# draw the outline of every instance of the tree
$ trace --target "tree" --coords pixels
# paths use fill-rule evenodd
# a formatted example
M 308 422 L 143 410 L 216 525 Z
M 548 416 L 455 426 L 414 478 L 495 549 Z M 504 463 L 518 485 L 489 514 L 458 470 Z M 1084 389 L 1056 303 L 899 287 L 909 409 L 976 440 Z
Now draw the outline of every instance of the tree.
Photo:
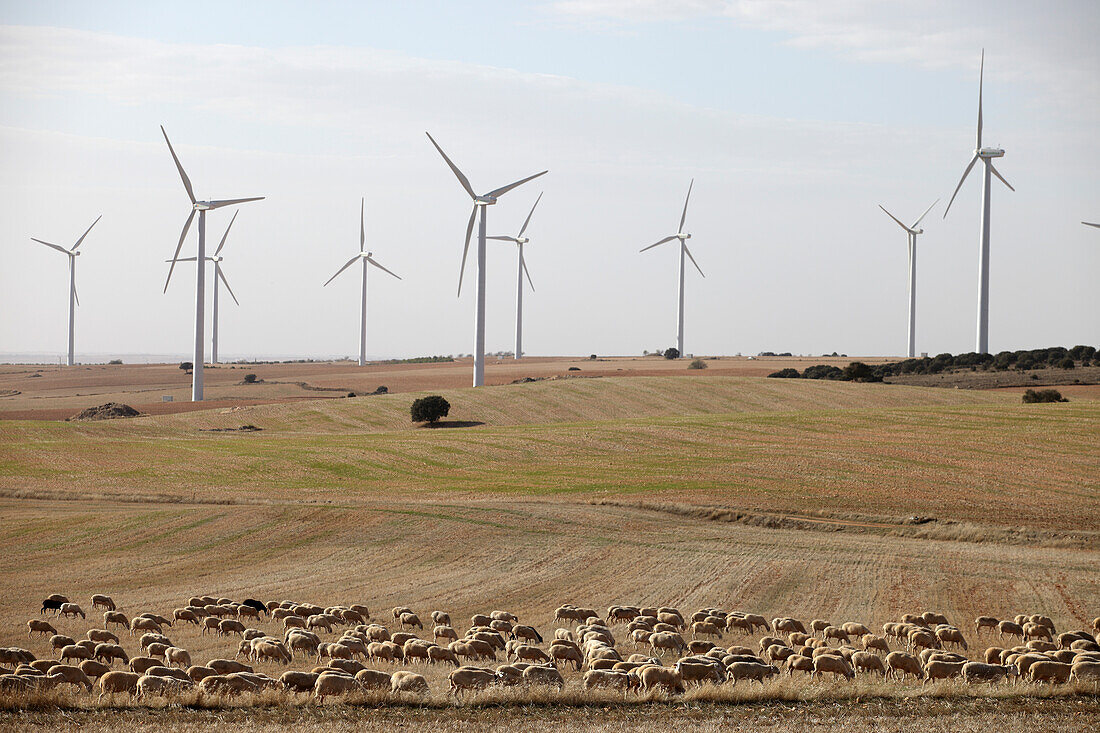
M 770 378 L 794 378 L 796 379 L 800 377 L 798 370 L 791 368 L 785 368 L 767 375 Z
M 448 416 L 450 407 L 449 403 L 444 397 L 437 395 L 432 395 L 415 400 L 412 404 L 410 409 L 412 421 L 433 424 L 443 417 Z
M 708 365 L 701 359 L 695 359 L 690 363 L 688 368 L 697 370 L 706 369 Z
M 680 358 L 680 354 L 679 350 L 675 347 L 668 347 L 663 353 L 664 358 L 670 360 L 674 360 Z
M 193 362 L 180 362 L 179 369 L 183 370 L 186 374 L 190 374 L 193 369 Z
M 257 380 L 257 375 L 253 373 L 247 373 L 243 379 L 244 383 L 251 384 L 255 383 Z
M 870 366 L 862 362 L 856 361 L 850 363 L 843 371 L 843 378 L 848 381 L 859 381 L 864 382 L 871 381 L 875 381 L 874 371 Z
M 1031 389 L 1027 389 L 1022 398 L 1023 403 L 1047 403 L 1068 402 L 1057 389 L 1043 389 L 1037 390 Z

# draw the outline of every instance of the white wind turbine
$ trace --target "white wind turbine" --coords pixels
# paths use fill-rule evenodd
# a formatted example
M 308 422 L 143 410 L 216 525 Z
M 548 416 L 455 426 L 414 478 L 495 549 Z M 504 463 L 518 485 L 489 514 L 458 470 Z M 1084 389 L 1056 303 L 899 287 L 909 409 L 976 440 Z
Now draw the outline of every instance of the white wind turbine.
M 362 261 L 361 325 L 360 332 L 360 347 L 358 364 L 363 367 L 366 363 L 367 303 L 367 285 L 368 263 L 400 280 L 401 278 L 381 265 L 373 259 L 372 252 L 365 251 L 365 224 L 364 219 L 365 197 L 361 202 L 361 218 L 360 249 L 359 253 L 342 266 L 323 286 L 327 286 L 340 274 L 358 260 Z
M 219 278 L 235 302 L 239 307 L 239 302 L 231 289 L 222 269 L 221 263 L 224 259 L 220 254 L 225 245 L 230 230 L 239 212 L 239 208 L 234 214 L 213 256 L 207 257 L 207 261 L 214 262 L 215 272 L 213 280 L 212 314 L 211 363 L 219 363 L 218 349 L 219 337 Z M 194 257 L 176 259 L 177 262 L 183 262 L 196 261 Z
M 75 282 L 75 258 L 81 254 L 78 249 L 90 231 L 100 219 L 101 214 L 88 228 L 70 249 L 35 238 L 30 238 L 34 241 L 61 252 L 68 256 L 69 266 L 69 304 L 67 366 L 74 366 L 74 328 L 75 304 L 79 304 Z
M 195 197 L 191 183 L 172 147 L 164 128 L 160 127 L 192 205 L 192 209 L 185 223 L 176 249 L 172 259 L 164 290 L 166 292 L 176 262 L 196 212 L 198 213 L 198 248 L 195 260 L 197 266 L 195 332 L 193 355 L 192 401 L 203 401 L 203 380 L 205 285 L 206 241 L 206 212 L 227 206 L 260 200 L 265 197 L 254 197 L 238 199 L 198 201 Z
M 917 235 L 922 234 L 924 229 L 918 228 L 919 224 L 939 199 L 932 203 L 911 226 L 907 226 L 880 204 L 879 207 L 892 219 L 907 232 L 908 240 L 909 283 L 908 288 L 908 345 L 907 356 L 912 359 L 915 355 L 915 318 L 916 264 L 916 245 Z
M 523 293 L 523 278 L 525 274 L 533 292 L 534 290 L 533 283 L 526 265 L 524 257 L 524 245 L 531 240 L 523 236 L 534 212 L 543 194 L 541 191 L 531 210 L 516 236 L 492 236 L 487 239 L 513 242 L 518 245 L 517 303 L 516 326 L 516 341 L 514 357 L 518 361 L 522 355 L 522 315 Z
M 474 223 L 479 207 L 481 211 L 478 237 L 476 290 L 474 363 L 473 386 L 478 387 L 484 385 L 485 321 L 485 269 L 486 247 L 486 210 L 488 206 L 495 204 L 500 196 L 515 188 L 548 172 L 546 170 L 481 195 L 476 194 L 467 178 L 446 155 L 430 134 L 426 133 L 433 145 L 441 155 L 473 201 L 473 208 L 467 227 L 458 287 L 458 292 L 460 296 L 465 264 Z
M 677 330 L 677 349 L 682 357 L 684 353 L 684 301 L 685 255 L 690 258 L 693 264 L 705 279 L 705 275 L 686 246 L 686 240 L 691 238 L 691 235 L 683 231 L 686 218 L 686 214 L 693 184 L 693 178 L 690 183 L 677 233 L 666 237 L 659 241 L 639 251 L 643 252 L 673 240 L 679 240 L 680 248 L 679 259 Z
M 964 172 L 944 213 L 945 218 L 957 193 L 976 162 L 981 159 L 984 165 L 980 234 L 979 265 L 979 296 L 977 320 L 976 352 L 982 354 L 988 353 L 988 307 L 989 285 L 989 241 L 991 194 L 991 174 L 995 176 L 1011 190 L 1015 190 L 993 166 L 993 159 L 1001 157 L 1006 153 L 1002 148 L 982 147 L 982 89 L 984 78 L 984 50 L 983 48 L 980 72 L 979 97 L 976 145 L 973 157 Z

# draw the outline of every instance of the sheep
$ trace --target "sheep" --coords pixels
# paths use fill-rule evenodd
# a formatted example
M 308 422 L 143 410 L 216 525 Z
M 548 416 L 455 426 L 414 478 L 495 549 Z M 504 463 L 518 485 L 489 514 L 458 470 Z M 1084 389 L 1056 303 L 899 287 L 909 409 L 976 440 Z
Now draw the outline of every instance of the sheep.
M 1040 660 L 1031 664 L 1028 671 L 1028 677 L 1033 682 L 1045 682 L 1062 684 L 1068 682 L 1072 669 L 1072 665 L 1051 660 Z
M 477 667 L 462 666 L 451 672 L 448 677 L 450 684 L 449 694 L 458 697 L 460 693 L 469 690 L 482 689 L 494 684 L 498 681 L 497 673 L 493 670 Z
M 926 675 L 924 685 L 939 679 L 949 679 L 957 677 L 961 675 L 963 668 L 968 662 L 964 661 L 949 661 L 938 659 L 932 659 L 923 667 Z
M 102 594 L 93 594 L 91 597 L 92 606 L 93 610 L 97 610 L 102 607 L 108 611 L 113 611 L 117 610 L 117 606 L 110 596 Z
M 422 659 L 429 662 L 429 648 L 434 644 L 424 640 L 418 639 L 409 639 L 403 646 L 403 650 L 404 658 L 408 661 L 412 661 L 416 659 Z
M 52 678 L 61 678 L 57 681 L 83 687 L 89 692 L 93 689 L 93 685 L 87 674 L 80 667 L 61 664 L 59 664 L 50 668 L 48 676 Z
M 880 657 L 871 652 L 865 651 L 857 651 L 852 656 L 852 664 L 855 670 L 859 671 L 878 672 L 882 674 L 885 679 L 887 671 Z
M 154 695 L 165 696 L 191 687 L 195 684 L 189 680 L 185 681 L 176 678 L 150 675 L 141 676 L 135 686 L 136 690 L 135 699 L 141 699 L 147 696 Z
M 529 641 L 535 641 L 539 643 L 543 643 L 544 639 L 533 626 L 525 625 L 515 625 L 511 631 L 511 637 L 515 639 L 525 639 Z
M 88 640 L 98 643 L 119 643 L 119 639 L 117 635 L 109 631 L 98 629 L 89 629 L 86 634 Z
M 182 668 L 191 667 L 191 655 L 184 649 L 177 647 L 168 647 L 165 651 L 164 655 L 166 662 L 169 666 L 179 665 Z
M 74 644 L 64 647 L 61 651 L 60 658 L 63 662 L 69 659 L 86 660 L 93 659 L 95 653 L 85 647 Z
M 303 693 L 311 693 L 319 675 L 311 672 L 291 671 L 286 671 L 279 676 L 279 681 L 283 688 L 292 694 Z
M 37 619 L 32 619 L 27 621 L 27 625 L 29 632 L 29 636 L 32 637 L 35 633 L 39 633 L 45 636 L 50 636 L 57 635 L 57 630 L 49 623 L 45 621 Z
M 137 683 L 141 676 L 140 674 L 122 671 L 110 671 L 99 678 L 98 683 L 101 689 L 101 693 L 99 697 L 101 701 L 105 696 L 109 697 L 119 693 L 125 693 L 133 695 Z
M 1029 622 L 1023 625 L 1023 637 L 1025 641 L 1033 639 L 1041 639 L 1049 642 L 1053 642 L 1053 637 L 1050 628 L 1042 624 Z
M 396 695 L 400 693 L 410 693 L 425 696 L 431 693 L 426 679 L 421 675 L 409 671 L 401 670 L 394 673 L 391 677 L 391 693 Z
M 550 656 L 536 646 L 523 644 L 515 647 L 513 652 L 517 660 L 523 660 L 538 663 L 551 662 Z
M 88 677 L 97 679 L 112 670 L 110 666 L 94 660 L 86 660 L 80 663 L 79 667 Z
M 130 621 L 124 613 L 116 611 L 103 612 L 104 626 L 106 628 L 113 624 L 121 626 L 124 628 L 129 628 Z
M 130 636 L 134 636 L 137 631 L 142 631 L 160 633 L 162 629 L 160 624 L 156 620 L 145 617 L 135 617 L 129 624 Z
M 701 682 L 712 681 L 717 684 L 721 684 L 725 680 L 726 674 L 724 669 L 719 662 L 711 660 L 702 661 L 707 658 L 695 658 L 693 659 L 680 659 L 675 666 L 675 670 L 680 674 L 684 682 Z
M 97 645 L 94 650 L 93 658 L 97 660 L 104 661 L 112 666 L 115 659 L 119 660 L 124 664 L 128 664 L 130 660 L 126 652 L 120 645 L 105 642 Z
M 128 664 L 131 671 L 140 675 L 145 673 L 148 669 L 160 665 L 160 661 L 151 657 L 140 656 L 131 658 Z
M 78 604 L 72 603 L 62 603 L 58 611 L 58 617 L 70 617 L 75 618 L 78 614 L 82 619 L 86 619 L 86 615 L 83 609 Z
M 960 630 L 954 627 L 947 626 L 938 628 L 935 633 L 939 640 L 945 645 L 951 643 L 961 647 L 964 650 L 968 650 L 968 645 Z
M 706 636 L 717 637 L 719 640 L 723 638 L 722 632 L 715 623 L 706 621 L 693 622 L 691 626 L 692 636 Z
M 423 625 L 419 618 L 415 613 L 408 612 L 402 614 L 400 617 L 400 623 L 402 627 L 416 627 L 423 630 Z
M 254 693 L 260 691 L 260 686 L 253 680 L 235 673 L 228 674 L 215 674 L 203 678 L 199 683 L 200 690 L 206 694 L 231 696 L 246 693 Z
M 1071 666 L 1071 670 L 1070 679 L 1081 681 L 1087 680 L 1100 681 L 1100 661 L 1088 659 L 1075 661 Z
M 275 640 L 263 638 L 255 640 L 251 645 L 252 658 L 257 662 L 268 661 L 272 661 L 288 665 L 293 661 L 293 657 L 290 651 L 281 643 Z
M 988 629 L 992 630 L 996 629 L 999 623 L 999 620 L 990 616 L 980 616 L 975 619 L 974 623 L 975 629 L 975 634 L 977 634 L 983 629 Z
M 925 675 L 924 671 L 916 657 L 908 653 L 899 651 L 895 651 L 888 654 L 886 658 L 886 664 L 889 669 L 889 674 L 886 676 L 891 676 L 901 680 L 907 674 L 911 674 L 918 680 L 924 679 Z
M 583 657 L 578 647 L 558 644 L 550 646 L 549 653 L 556 666 L 559 663 L 563 664 L 572 663 L 576 671 L 580 671 L 583 664 Z
M 72 638 L 64 635 L 56 634 L 50 637 L 49 643 L 51 650 L 58 651 L 66 646 L 73 645 L 77 642 Z
M 392 609 L 392 615 L 394 622 L 399 621 L 400 617 L 403 613 L 413 613 L 412 609 L 407 607 L 396 607 Z
M 813 659 L 813 670 L 812 677 L 818 677 L 827 672 L 851 680 L 856 676 L 851 666 L 843 657 L 830 654 L 823 654 Z
M 207 666 L 215 670 L 218 675 L 228 675 L 233 673 L 246 672 L 250 673 L 254 671 L 252 667 L 234 660 L 222 659 L 214 659 L 207 663 Z
M 656 666 L 645 666 L 636 670 L 642 688 L 646 690 L 662 687 L 673 693 L 682 693 L 686 691 L 683 679 L 680 673 L 673 669 Z
M 860 639 L 864 650 L 869 651 L 876 650 L 887 654 L 891 651 L 885 638 L 873 634 L 867 633 Z
M 830 639 L 835 639 L 847 643 L 849 642 L 849 635 L 844 629 L 829 625 L 822 630 L 823 634 L 823 638 L 827 641 Z
M 679 657 L 687 644 L 677 632 L 657 632 L 649 635 L 648 642 L 656 654 L 660 654 L 662 650 L 671 650 Z
M 1018 669 L 1013 665 L 990 664 L 978 662 L 966 662 L 962 668 L 962 677 L 969 683 L 995 683 L 1007 677 L 1018 677 Z
M 459 638 L 455 629 L 448 625 L 438 625 L 433 628 L 433 639 L 437 640 L 442 639 L 447 639 L 453 641 Z
M 233 619 L 224 619 L 219 621 L 217 631 L 219 635 L 227 636 L 231 634 L 235 633 L 243 637 L 246 628 L 240 621 Z
M 1021 638 L 1024 636 L 1024 631 L 1021 625 L 1012 621 L 1003 620 L 998 623 L 997 629 L 1001 638 L 1003 638 L 1007 634 L 1011 636 L 1015 636 Z
M 456 668 L 460 665 L 456 654 L 448 648 L 434 645 L 427 648 L 428 654 L 428 661 L 431 663 L 442 663 L 447 662 L 452 663 Z
M 627 672 L 611 670 L 589 670 L 582 678 L 583 685 L 586 690 L 591 690 L 599 687 L 619 690 L 624 692 L 630 688 L 631 684 L 631 678 Z

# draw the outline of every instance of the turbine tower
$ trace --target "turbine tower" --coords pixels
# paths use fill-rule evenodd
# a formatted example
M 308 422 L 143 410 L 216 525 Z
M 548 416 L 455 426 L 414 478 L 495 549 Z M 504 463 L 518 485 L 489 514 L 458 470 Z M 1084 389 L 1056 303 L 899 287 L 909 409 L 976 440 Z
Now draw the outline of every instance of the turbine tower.
M 909 281 L 908 288 L 908 339 L 907 358 L 915 358 L 915 313 L 916 269 L 916 240 L 918 235 L 923 233 L 923 229 L 918 228 L 919 224 L 939 199 L 937 198 L 911 226 L 907 226 L 881 205 L 878 206 L 892 219 L 907 232 L 908 242 Z
M 685 254 L 705 279 L 705 275 L 694 259 L 686 245 L 686 240 L 691 238 L 691 234 L 683 233 L 688 205 L 693 184 L 693 178 L 690 183 L 677 233 L 666 237 L 659 241 L 639 251 L 643 252 L 675 239 L 679 240 L 680 247 L 679 258 L 677 331 L 677 349 L 682 357 L 684 354 L 684 302 Z
M 991 174 L 995 176 L 1011 190 L 1016 191 L 996 169 L 993 164 L 993 159 L 1004 156 L 1005 150 L 998 148 L 982 146 L 982 90 L 984 78 L 984 50 L 983 48 L 980 72 L 976 146 L 973 157 L 966 168 L 944 213 L 945 218 L 960 188 L 977 161 L 982 160 L 984 166 L 979 247 L 979 274 L 978 287 L 979 293 L 977 318 L 976 353 L 988 354 L 989 241 L 991 194 Z
M 191 183 L 171 145 L 163 126 L 160 127 L 190 200 L 192 209 L 185 223 L 171 263 L 164 290 L 166 293 L 175 264 L 179 260 L 178 256 L 193 220 L 198 212 L 198 247 L 195 259 L 197 268 L 196 293 L 195 332 L 193 355 L 192 386 L 192 401 L 203 401 L 204 313 L 205 301 L 206 223 L 206 212 L 227 206 L 260 200 L 265 197 L 254 197 L 238 199 L 198 201 L 195 197 Z
M 31 240 L 68 255 L 69 269 L 69 304 L 67 366 L 74 366 L 74 327 L 75 305 L 79 303 L 75 282 L 75 258 L 81 254 L 78 249 L 90 231 L 100 219 L 101 214 L 88 228 L 70 249 L 32 237 Z
M 361 202 L 361 218 L 360 249 L 359 253 L 342 266 L 329 280 L 324 283 L 324 287 L 330 283 L 340 274 L 358 260 L 362 260 L 361 316 L 359 366 L 364 366 L 366 362 L 367 305 L 367 285 L 368 263 L 400 280 L 401 278 L 378 263 L 372 257 L 372 252 L 365 251 L 365 226 L 364 219 L 365 197 Z
M 516 326 L 516 341 L 514 357 L 517 361 L 522 357 L 522 315 L 523 293 L 523 278 L 525 273 L 533 292 L 534 288 L 524 258 L 524 245 L 531 240 L 523 236 L 534 212 L 543 194 L 541 191 L 529 214 L 515 237 L 507 236 L 491 236 L 486 239 L 515 242 L 518 246 L 517 303 Z
M 215 273 L 213 280 L 212 314 L 211 363 L 219 363 L 218 349 L 219 337 L 219 278 L 235 302 L 239 307 L 239 302 L 230 287 L 222 269 L 221 263 L 224 259 L 220 254 L 225 245 L 230 230 L 239 212 L 239 208 L 234 214 L 213 256 L 207 257 L 207 261 L 214 263 Z M 196 261 L 194 257 L 182 258 L 175 261 L 182 262 Z
M 480 207 L 481 212 L 478 237 L 476 286 L 474 364 L 473 387 L 484 385 L 485 321 L 485 268 L 486 246 L 486 213 L 487 207 L 496 203 L 499 197 L 524 183 L 546 174 L 546 170 L 481 195 L 475 193 L 468 179 L 446 155 L 430 134 L 426 133 L 433 145 L 444 159 L 463 187 L 473 201 L 473 208 L 468 222 L 459 279 L 458 292 L 460 296 L 465 264 L 474 223 Z

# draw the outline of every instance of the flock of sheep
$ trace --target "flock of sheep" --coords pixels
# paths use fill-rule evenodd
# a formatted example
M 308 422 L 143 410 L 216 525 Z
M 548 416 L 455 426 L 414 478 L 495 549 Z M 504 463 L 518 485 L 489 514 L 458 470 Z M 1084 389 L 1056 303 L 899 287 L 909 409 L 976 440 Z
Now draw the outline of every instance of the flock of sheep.
M 860 623 L 831 624 L 818 618 L 809 623 L 707 607 L 687 616 L 671 607 L 611 606 L 605 613 L 565 604 L 555 610 L 556 628 L 548 642 L 537 629 L 504 610 L 474 615 L 461 637 L 447 612 L 432 611 L 429 637 L 419 615 L 409 608 L 395 607 L 380 624 L 363 605 L 325 607 L 288 601 L 268 602 L 197 596 L 167 617 L 149 611 L 128 617 L 108 595 L 91 597 L 93 612 L 102 611 L 103 628 L 90 628 L 80 640 L 60 633 L 49 618 L 87 620 L 85 609 L 61 595 L 51 595 L 42 604 L 39 617 L 27 621 L 28 635 L 48 640 L 49 659 L 18 647 L 0 648 L 0 693 L 25 692 L 72 685 L 109 700 L 120 693 L 139 699 L 176 696 L 188 690 L 211 696 L 234 696 L 273 690 L 313 696 L 317 701 L 375 689 L 396 696 L 427 696 L 431 692 L 425 675 L 395 666 L 450 665 L 448 693 L 456 697 L 489 687 L 566 687 L 565 671 L 579 673 L 584 690 L 603 688 L 629 693 L 659 690 L 681 694 L 692 684 L 762 683 L 781 674 L 848 680 L 867 675 L 900 682 L 910 677 L 923 682 L 959 678 L 971 683 L 1028 682 L 1059 684 L 1075 681 L 1100 682 L 1100 617 L 1089 630 L 1057 632 L 1051 618 L 1025 614 L 1008 621 L 982 616 L 974 621 L 974 634 L 1012 641 L 1013 646 L 989 646 L 977 661 L 966 656 L 970 646 L 961 630 L 939 613 L 907 614 L 877 633 Z M 173 643 L 166 630 L 191 623 L 203 634 L 238 639 L 234 654 L 199 663 L 186 648 Z M 311 670 L 290 669 L 298 661 Z

